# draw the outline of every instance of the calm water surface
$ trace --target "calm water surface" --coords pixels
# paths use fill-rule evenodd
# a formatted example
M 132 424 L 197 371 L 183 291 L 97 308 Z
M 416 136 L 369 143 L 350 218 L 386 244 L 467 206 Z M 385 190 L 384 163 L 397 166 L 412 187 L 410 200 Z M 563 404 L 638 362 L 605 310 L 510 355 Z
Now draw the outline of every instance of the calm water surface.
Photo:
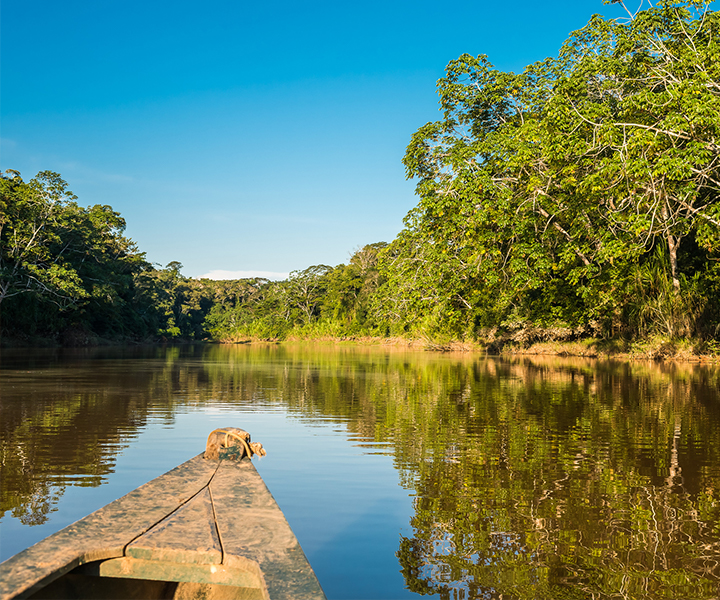
M 720 374 L 718 367 L 605 362 L 549 358 L 498 359 L 464 355 L 443 355 L 383 348 L 307 345 L 251 345 L 128 349 L 1 351 L 0 369 L 0 560 L 8 557 L 202 451 L 208 432 L 219 426 L 240 426 L 265 445 L 269 455 L 255 463 L 288 519 L 329 598 L 394 599 L 428 597 L 460 599 L 602 599 L 627 598 L 708 599 L 720 597 Z

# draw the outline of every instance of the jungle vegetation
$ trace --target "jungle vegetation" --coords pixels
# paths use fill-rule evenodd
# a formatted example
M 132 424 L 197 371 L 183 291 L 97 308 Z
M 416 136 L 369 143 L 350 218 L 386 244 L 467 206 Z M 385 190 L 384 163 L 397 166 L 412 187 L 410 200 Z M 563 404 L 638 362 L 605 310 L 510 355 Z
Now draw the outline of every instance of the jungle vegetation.
M 296 337 L 394 336 L 467 341 L 519 338 L 693 338 L 717 345 L 720 327 L 720 15 L 696 0 L 666 0 L 615 21 L 596 15 L 562 45 L 557 56 L 530 65 L 520 74 L 494 68 L 488 57 L 465 54 L 450 62 L 436 86 L 443 118 L 420 127 L 412 137 L 404 158 L 407 176 L 417 181 L 418 205 L 406 216 L 404 228 L 392 242 L 370 244 L 356 250 L 347 265 L 316 265 L 291 273 L 286 281 L 255 279 L 228 281 L 195 280 L 183 276 L 177 261 L 158 269 L 123 233 L 126 222 L 109 206 L 80 207 L 59 174 L 44 171 L 26 183 L 17 171 L 6 171 L 0 180 L 0 306 L 3 330 L 13 336 L 44 336 L 71 343 L 97 337 L 116 339 L 280 339 Z

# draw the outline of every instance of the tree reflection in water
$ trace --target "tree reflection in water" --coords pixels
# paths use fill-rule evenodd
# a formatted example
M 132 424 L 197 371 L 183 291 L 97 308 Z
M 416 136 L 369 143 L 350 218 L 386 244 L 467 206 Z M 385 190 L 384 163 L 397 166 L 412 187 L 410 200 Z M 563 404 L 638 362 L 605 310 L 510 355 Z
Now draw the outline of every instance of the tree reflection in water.
M 458 378 L 454 389 L 438 396 L 446 398 L 427 422 L 445 422 L 429 436 L 414 436 L 417 459 L 408 458 L 406 468 L 413 472 L 417 494 L 412 538 L 402 538 L 398 555 L 409 588 L 419 593 L 439 593 L 442 598 L 717 598 L 720 578 L 720 504 L 718 500 L 718 414 L 717 374 L 700 368 L 670 369 L 624 365 L 587 365 L 535 359 L 503 363 L 487 362 L 482 372 Z
M 278 346 L 204 347 L 123 351 L 98 350 L 76 357 L 51 353 L 36 366 L 2 357 L 3 401 L 0 405 L 2 509 L 31 524 L 43 521 L 66 485 L 99 485 L 113 468 L 116 455 L 152 417 L 171 422 L 178 411 L 237 405 L 274 406 L 310 422 L 340 422 L 353 439 L 373 444 L 393 457 L 401 485 L 415 495 L 412 535 L 401 536 L 397 556 L 409 590 L 449 598 L 653 598 L 717 598 L 720 594 L 720 369 L 696 365 L 666 365 L 546 358 L 501 359 L 443 355 L 376 348 L 293 345 Z
M 95 487 L 102 484 L 113 471 L 118 453 L 128 446 L 147 422 L 149 412 L 171 418 L 176 404 L 170 395 L 162 394 L 158 400 L 158 371 L 136 364 L 128 370 L 121 351 L 97 348 L 93 349 L 19 351 L 3 350 L 1 368 L 2 398 L 0 412 L 0 519 L 8 511 L 25 525 L 37 525 L 45 523 L 68 485 Z M 179 354 L 177 350 L 156 348 L 143 351 L 141 362 L 162 357 L 163 362 Z M 129 355 L 137 358 L 137 351 Z

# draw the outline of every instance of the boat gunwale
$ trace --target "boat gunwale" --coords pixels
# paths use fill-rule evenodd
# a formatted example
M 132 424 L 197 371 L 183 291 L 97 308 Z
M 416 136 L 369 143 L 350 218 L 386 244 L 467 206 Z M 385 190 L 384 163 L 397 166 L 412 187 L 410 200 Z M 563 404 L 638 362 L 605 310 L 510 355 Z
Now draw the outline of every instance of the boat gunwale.
M 249 458 L 237 461 L 223 460 L 205 460 L 202 453 L 17 554 L 0 564 L 0 600 L 11 600 L 29 597 L 64 575 L 87 563 L 129 557 L 142 552 L 142 542 L 163 523 L 171 519 L 207 489 L 211 497 L 216 527 L 222 527 L 222 551 L 219 563 L 255 572 L 261 581 L 265 596 L 274 599 L 290 598 L 325 599 L 324 593 L 285 517 Z M 178 564 L 218 564 L 199 551 L 193 562 L 177 562 L 178 548 L 151 548 L 151 558 L 160 561 L 168 558 Z M 215 516 L 215 505 L 221 508 Z

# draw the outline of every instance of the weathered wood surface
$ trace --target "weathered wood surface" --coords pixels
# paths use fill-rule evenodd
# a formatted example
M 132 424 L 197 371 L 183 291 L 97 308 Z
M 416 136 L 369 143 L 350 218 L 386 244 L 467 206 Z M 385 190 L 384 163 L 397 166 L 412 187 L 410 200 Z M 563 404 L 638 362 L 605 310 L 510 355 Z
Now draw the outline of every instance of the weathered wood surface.
M 26 598 L 80 565 L 91 575 L 169 581 L 192 582 L 183 585 L 204 585 L 239 586 L 249 596 L 274 599 L 312 600 L 325 598 L 314 573 L 280 509 L 249 459 L 212 461 L 200 455 L 0 564 L 0 599 Z

